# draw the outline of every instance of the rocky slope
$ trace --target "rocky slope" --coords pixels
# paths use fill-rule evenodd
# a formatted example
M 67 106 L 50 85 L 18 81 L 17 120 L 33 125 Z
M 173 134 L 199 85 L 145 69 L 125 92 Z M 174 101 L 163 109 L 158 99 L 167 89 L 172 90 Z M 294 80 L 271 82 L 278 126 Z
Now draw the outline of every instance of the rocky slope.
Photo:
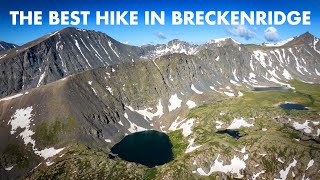
M 9 54 L 0 60 L 2 71 L 0 78 L 2 97 L 0 101 L 0 151 L 0 179 L 14 179 L 27 176 L 31 179 L 46 178 L 78 178 L 82 177 L 111 178 L 163 178 L 170 179 L 183 178 L 194 179 L 209 176 L 218 178 L 227 177 L 254 178 L 252 177 L 282 178 L 288 170 L 286 177 L 307 177 L 317 179 L 319 140 L 319 86 L 289 80 L 296 79 L 313 83 L 320 83 L 320 45 L 317 38 L 308 33 L 296 37 L 281 45 L 243 45 L 231 39 L 212 40 L 202 45 L 192 45 L 175 39 L 166 45 L 136 47 L 124 45 L 101 33 L 73 28 L 67 28 L 38 39 L 23 46 L 7 52 Z M 110 152 L 110 148 L 128 134 L 153 128 L 168 133 L 174 144 L 175 160 L 165 165 L 151 169 L 121 160 Z M 250 89 L 255 86 L 294 86 L 296 92 L 251 93 Z M 243 137 L 238 140 L 228 136 L 215 135 L 216 130 L 229 128 L 233 122 L 247 125 L 239 128 Z M 285 101 L 297 102 L 312 107 L 311 111 L 294 111 L 289 113 L 275 105 Z M 233 162 L 241 166 L 231 171 Z M 125 171 L 126 167 L 131 167 L 132 171 Z M 277 153 L 271 153 L 275 147 Z M 94 163 L 99 158 L 99 165 Z M 114 172 L 125 172 L 120 175 Z M 280 141 L 274 142 L 275 137 Z M 272 163 L 276 160 L 281 163 Z
M 14 93 L 32 88 L 55 81 L 72 74 L 95 68 L 123 62 L 130 62 L 137 58 L 136 54 L 139 49 L 135 47 L 124 45 L 114 40 L 108 36 L 102 33 L 72 28 L 67 28 L 47 35 L 13 50 L 9 51 L 1 58 L 0 65 L 1 70 L 0 83 L 1 88 L 0 93 L 2 97 Z
M 19 47 L 15 44 L 9 43 L 2 41 L 0 41 L 0 53 L 8 50 L 13 49 Z
M 279 84 L 283 81 L 294 79 L 299 79 L 310 82 L 320 82 L 316 77 L 320 74 L 318 58 L 319 54 L 320 44 L 318 39 L 310 34 L 306 33 L 295 38 L 282 46 L 271 46 L 243 45 L 231 39 L 222 39 L 212 40 L 202 45 L 192 45 L 178 40 L 174 40 L 165 45 L 153 45 L 138 47 L 125 45 L 118 42 L 102 33 L 72 28 L 68 28 L 61 30 L 40 38 L 16 49 L 9 51 L 1 58 L 0 65 L 1 70 L 0 83 L 0 97 L 2 97 L 55 81 L 67 76 L 87 70 L 105 66 L 127 62 L 133 62 L 137 60 L 152 60 L 164 55 L 169 55 L 175 53 L 180 53 L 188 55 L 193 55 L 209 64 L 210 71 L 214 71 L 217 80 L 223 80 L 218 76 L 227 77 L 232 84 L 241 83 L 253 84 L 260 81 L 267 81 Z

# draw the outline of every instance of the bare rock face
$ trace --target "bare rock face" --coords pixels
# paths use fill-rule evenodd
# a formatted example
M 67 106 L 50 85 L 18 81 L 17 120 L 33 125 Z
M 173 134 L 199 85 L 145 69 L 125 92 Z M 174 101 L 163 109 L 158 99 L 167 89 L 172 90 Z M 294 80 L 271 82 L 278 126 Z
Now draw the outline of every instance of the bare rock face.
M 9 51 L 6 56 L 1 59 L 1 71 L 0 86 L 1 84 L 0 96 L 4 96 L 24 90 L 32 88 L 55 81 L 69 75 L 87 70 L 122 62 L 129 62 L 137 58 L 135 51 L 139 48 L 124 45 L 114 40 L 108 36 L 102 33 L 71 28 L 67 28 L 47 35 L 13 50 Z

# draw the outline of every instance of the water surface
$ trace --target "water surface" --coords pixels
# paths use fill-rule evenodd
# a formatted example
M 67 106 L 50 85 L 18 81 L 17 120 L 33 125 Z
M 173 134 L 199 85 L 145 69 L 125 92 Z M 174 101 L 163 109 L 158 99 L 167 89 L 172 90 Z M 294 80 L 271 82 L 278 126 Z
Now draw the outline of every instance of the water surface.
M 287 110 L 307 110 L 309 109 L 304 106 L 300 104 L 286 103 L 285 104 L 281 104 L 280 107 Z
M 220 134 L 227 134 L 233 137 L 234 138 L 238 139 L 243 136 L 240 135 L 240 132 L 238 130 L 234 130 L 226 129 L 224 130 L 220 130 L 215 133 Z
M 118 154 L 119 157 L 125 160 L 130 162 L 134 162 L 150 167 L 152 167 L 165 164 L 173 160 L 172 144 L 169 138 L 166 134 L 157 131 L 152 130 L 148 131 L 138 132 L 127 136 L 118 143 L 113 146 L 111 150 L 113 154 Z

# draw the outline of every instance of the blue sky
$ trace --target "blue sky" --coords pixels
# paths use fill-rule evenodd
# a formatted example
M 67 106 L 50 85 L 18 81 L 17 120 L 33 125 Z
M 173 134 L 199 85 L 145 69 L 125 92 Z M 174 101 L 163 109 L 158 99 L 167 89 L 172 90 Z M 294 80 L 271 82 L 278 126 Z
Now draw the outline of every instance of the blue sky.
M 133 45 L 138 45 L 160 43 L 165 43 L 170 40 L 175 39 L 184 40 L 191 43 L 202 43 L 212 39 L 226 37 L 231 37 L 243 43 L 260 43 L 267 42 L 264 31 L 271 26 L 257 25 L 236 27 L 238 26 L 225 26 L 227 25 L 213 26 L 208 25 L 200 26 L 183 25 L 177 26 L 171 25 L 169 16 L 173 10 L 182 11 L 186 10 L 193 11 L 230 11 L 234 10 L 239 11 L 272 11 L 276 10 L 286 12 L 295 10 L 300 11 L 311 11 L 311 26 L 306 26 L 300 25 L 296 26 L 288 25 L 274 26 L 272 33 L 277 33 L 279 37 L 273 40 L 281 41 L 308 31 L 320 38 L 320 1 L 312 0 L 112 0 L 31 0 L 3 0 L 0 9 L 0 40 L 15 43 L 20 45 L 46 34 L 63 28 L 68 26 L 49 26 L 47 23 L 47 12 L 51 10 L 59 11 L 64 10 L 70 11 L 75 10 L 91 11 L 91 15 L 87 26 L 76 26 L 80 28 L 102 31 L 121 42 Z M 140 22 L 138 26 L 131 26 L 119 25 L 121 26 L 103 25 L 97 26 L 95 23 L 95 11 L 111 11 L 113 10 L 127 11 L 134 10 L 139 11 L 140 16 L 139 18 Z M 11 25 L 11 17 L 8 12 L 11 10 L 19 10 L 23 11 L 34 10 L 38 10 L 43 11 L 44 20 L 44 24 L 40 26 L 18 25 Z M 166 25 L 147 26 L 143 24 L 143 18 L 142 16 L 144 11 L 165 11 L 167 19 Z

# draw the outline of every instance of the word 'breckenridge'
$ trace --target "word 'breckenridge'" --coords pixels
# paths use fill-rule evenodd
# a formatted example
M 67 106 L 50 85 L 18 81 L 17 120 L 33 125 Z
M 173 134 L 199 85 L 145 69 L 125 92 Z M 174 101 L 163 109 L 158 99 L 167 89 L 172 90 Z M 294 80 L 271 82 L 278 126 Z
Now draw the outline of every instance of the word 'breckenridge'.
M 267 11 L 269 12 L 261 11 L 251 11 L 248 13 L 244 11 L 207 11 L 209 12 L 199 11 L 194 12 L 192 11 L 172 11 L 172 25 L 206 25 L 204 24 L 212 25 L 243 25 L 247 24 L 252 25 L 281 25 L 287 22 L 291 25 L 296 25 L 300 24 L 305 25 L 311 25 L 310 19 L 311 11 L 303 11 L 302 12 L 296 11 L 291 11 L 287 13 L 280 11 Z

